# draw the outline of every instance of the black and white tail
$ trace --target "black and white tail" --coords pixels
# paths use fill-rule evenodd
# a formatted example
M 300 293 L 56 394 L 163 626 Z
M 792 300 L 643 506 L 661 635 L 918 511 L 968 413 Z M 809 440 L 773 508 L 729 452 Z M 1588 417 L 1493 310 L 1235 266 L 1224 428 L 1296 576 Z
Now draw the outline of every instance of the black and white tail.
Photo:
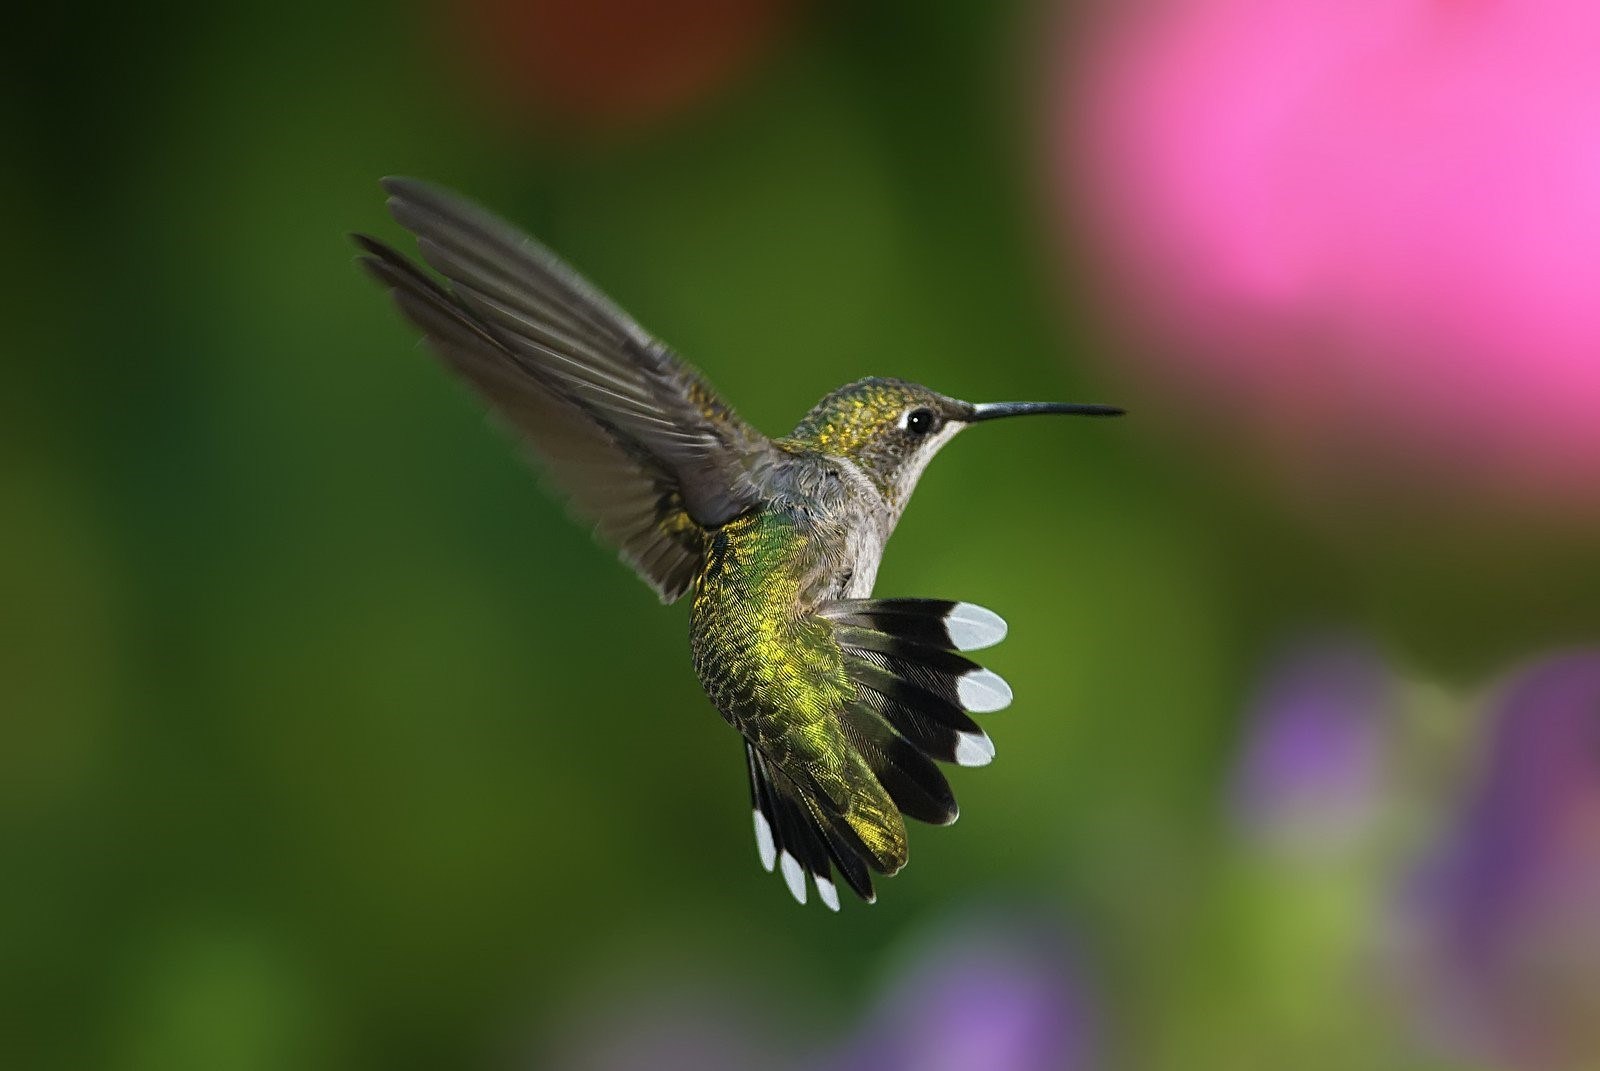
M 1006 624 L 999 616 L 975 604 L 929 599 L 838 600 L 820 607 L 818 616 L 832 625 L 849 674 L 857 687 L 857 700 L 840 713 L 846 735 L 865 760 L 903 816 L 938 825 L 953 823 L 960 814 L 949 784 L 934 761 L 969 766 L 987 765 L 996 753 L 990 738 L 969 715 L 998 711 L 1009 705 L 1013 694 L 1004 680 L 959 653 L 989 647 L 1005 638 Z M 837 911 L 839 903 L 833 868 L 862 900 L 874 901 L 870 870 L 891 874 L 894 870 L 865 847 L 863 835 L 812 793 L 797 785 L 747 743 L 757 847 L 765 869 L 779 869 L 796 901 L 806 902 L 808 873 L 825 905 Z

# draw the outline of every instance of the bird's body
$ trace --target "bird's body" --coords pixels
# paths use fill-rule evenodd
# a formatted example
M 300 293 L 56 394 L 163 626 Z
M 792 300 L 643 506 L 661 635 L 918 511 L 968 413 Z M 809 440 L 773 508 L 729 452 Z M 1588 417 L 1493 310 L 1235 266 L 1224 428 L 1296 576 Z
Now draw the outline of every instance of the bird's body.
M 529 446 L 553 481 L 667 603 L 690 593 L 693 666 L 713 705 L 744 738 L 758 848 L 767 870 L 780 866 L 794 897 L 805 902 L 807 872 L 830 908 L 838 905 L 833 869 L 864 899 L 874 899 L 869 870 L 892 875 L 908 858 L 903 815 L 943 825 L 956 819 L 956 802 L 934 760 L 983 766 L 995 749 L 969 714 L 1001 709 L 1011 698 L 1005 682 L 956 653 L 997 643 L 1006 629 L 998 617 L 969 603 L 871 597 L 885 545 L 928 459 L 964 426 L 994 417 L 1033 412 L 1115 413 L 1110 407 L 1025 403 L 972 405 L 902 380 L 867 378 L 828 394 L 787 437 L 770 440 L 744 423 L 699 375 L 535 242 L 468 203 L 412 180 L 386 180 L 392 214 L 417 235 L 423 258 L 450 282 L 447 289 L 381 241 L 360 237 L 365 263 L 443 360 L 474 387 Z

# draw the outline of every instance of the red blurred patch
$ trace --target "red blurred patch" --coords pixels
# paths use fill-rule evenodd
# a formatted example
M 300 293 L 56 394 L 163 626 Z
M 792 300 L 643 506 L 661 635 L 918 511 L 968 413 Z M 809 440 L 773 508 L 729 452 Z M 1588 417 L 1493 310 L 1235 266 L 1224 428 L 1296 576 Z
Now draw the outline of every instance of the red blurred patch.
M 589 131 L 620 131 L 644 127 L 694 108 L 731 86 L 765 57 L 794 20 L 796 0 L 462 0 L 455 6 L 468 31 L 468 44 L 485 63 L 480 72 L 497 98 L 519 113 L 529 112 L 559 125 Z

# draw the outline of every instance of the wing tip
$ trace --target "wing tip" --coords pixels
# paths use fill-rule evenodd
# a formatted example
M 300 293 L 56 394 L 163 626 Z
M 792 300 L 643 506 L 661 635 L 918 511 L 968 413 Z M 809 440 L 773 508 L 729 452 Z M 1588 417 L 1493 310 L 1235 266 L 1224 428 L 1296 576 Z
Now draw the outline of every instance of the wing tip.
M 378 184 L 383 191 L 391 196 L 406 196 L 416 193 L 425 193 L 432 192 L 435 188 L 430 184 L 420 179 L 404 175 L 393 174 L 380 177 Z

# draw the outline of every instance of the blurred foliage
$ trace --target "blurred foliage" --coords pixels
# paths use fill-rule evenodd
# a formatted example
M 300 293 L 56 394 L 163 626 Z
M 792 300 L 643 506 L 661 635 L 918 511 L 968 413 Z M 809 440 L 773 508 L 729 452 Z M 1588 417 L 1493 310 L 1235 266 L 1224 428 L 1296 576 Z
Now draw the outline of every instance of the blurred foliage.
M 0 955 L 0 1062 L 11 1068 L 532 1067 L 571 1018 L 646 979 L 732 978 L 799 1035 L 830 1036 L 855 1021 L 896 941 L 951 905 L 1021 895 L 1052 904 L 1075 935 L 1119 1061 L 1146 1067 L 1353 1067 L 1340 1045 L 1383 1035 L 1335 953 L 1348 946 L 1353 879 L 1262 874 L 1232 844 L 1220 802 L 1252 677 L 1284 630 L 1330 621 L 1369 631 L 1427 671 L 1474 683 L 1538 644 L 1593 629 L 1597 614 L 1563 598 L 1559 616 L 1503 615 L 1471 585 L 1486 554 L 1423 540 L 1346 538 L 1255 489 L 1247 467 L 1153 429 L 1108 370 L 1084 300 L 1052 279 L 1035 197 L 1032 93 L 1040 12 L 1024 6 L 875 3 L 801 8 L 788 37 L 716 98 L 624 139 L 584 135 L 487 102 L 448 6 L 298 4 L 34 10 L 39 30 L 13 57 L 5 109 L 12 307 L 0 399 Z M 707 705 L 688 666 L 683 608 L 665 609 L 554 503 L 350 262 L 349 229 L 392 235 L 375 178 L 410 173 L 457 187 L 532 229 L 695 363 L 760 427 L 777 433 L 833 386 L 866 374 L 905 375 L 963 397 L 1127 401 L 1136 413 L 1118 424 L 1023 423 L 967 436 L 929 472 L 881 571 L 880 592 L 973 598 L 1006 614 L 1013 636 L 991 659 L 1019 697 L 992 725 L 1000 761 L 954 777 L 964 816 L 955 828 L 914 830 L 914 863 L 868 908 L 799 910 L 756 864 L 738 743 Z M 1489 587 L 1535 608 L 1558 600 L 1507 565 Z M 1573 549 L 1569 593 L 1600 585 L 1591 551 Z

